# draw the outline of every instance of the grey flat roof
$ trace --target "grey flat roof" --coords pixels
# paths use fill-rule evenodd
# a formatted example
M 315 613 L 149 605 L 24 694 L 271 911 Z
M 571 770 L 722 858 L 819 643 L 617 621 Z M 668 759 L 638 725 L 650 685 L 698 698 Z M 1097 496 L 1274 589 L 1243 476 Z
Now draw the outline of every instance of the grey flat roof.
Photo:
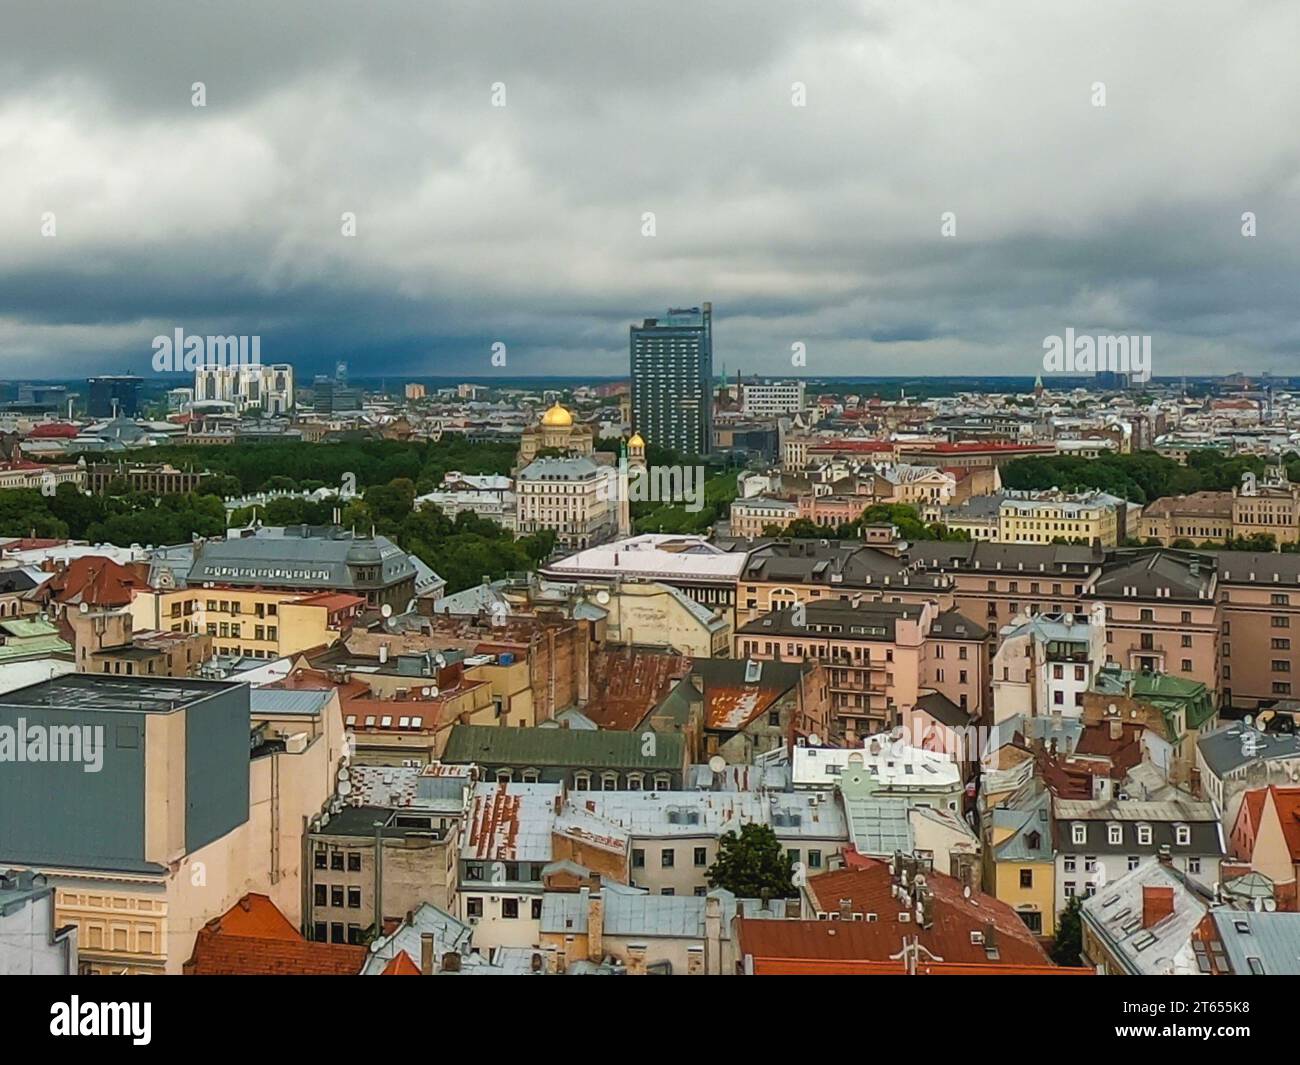
M 91 673 L 70 673 L 0 695 L 0 712 L 9 707 L 52 707 L 69 710 L 134 713 L 170 713 L 224 691 L 238 687 L 238 683 L 180 678 L 111 676 Z

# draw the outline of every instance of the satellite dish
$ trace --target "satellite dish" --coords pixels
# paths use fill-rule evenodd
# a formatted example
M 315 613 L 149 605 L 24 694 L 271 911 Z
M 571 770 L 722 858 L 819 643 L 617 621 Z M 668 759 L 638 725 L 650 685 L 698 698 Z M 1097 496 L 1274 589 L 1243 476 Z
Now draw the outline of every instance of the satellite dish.
M 969 899 L 972 893 L 969 885 L 963 885 L 963 898 Z
M 430 695 L 431 691 L 430 687 L 425 686 L 421 690 L 421 695 L 427 699 Z
M 350 780 L 350 774 L 348 769 L 345 766 L 340 768 L 336 776 L 336 779 L 341 782 L 345 782 Z
M 391 604 L 385 603 L 381 608 L 381 616 L 386 619 L 391 617 L 393 612 Z
M 80 613 L 84 614 L 88 614 L 90 609 L 89 604 L 83 601 L 83 602 L 79 604 L 79 609 Z
M 719 755 L 715 755 L 709 759 L 708 765 L 711 771 L 715 773 L 720 773 L 725 769 L 726 763 L 724 758 Z
M 1252 715 L 1248 714 L 1243 718 L 1244 725 L 1248 728 L 1252 728 L 1254 719 Z
M 608 592 L 604 590 L 600 590 L 596 594 L 595 598 L 599 604 L 604 605 L 610 601 L 610 597 Z
M 352 792 L 352 785 L 347 780 L 341 780 L 338 784 L 337 789 L 337 795 L 346 797 Z
M 1277 904 L 1274 899 L 1269 898 L 1263 900 L 1263 907 L 1265 912 L 1276 912 Z
M 808 742 L 810 746 L 819 746 L 821 742 L 820 737 L 814 733 L 808 737 Z

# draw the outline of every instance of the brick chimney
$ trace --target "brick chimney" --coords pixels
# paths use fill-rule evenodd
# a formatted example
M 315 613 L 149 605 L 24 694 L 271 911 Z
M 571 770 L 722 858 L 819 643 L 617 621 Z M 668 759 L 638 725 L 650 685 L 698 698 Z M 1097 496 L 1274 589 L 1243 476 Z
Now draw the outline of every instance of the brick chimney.
M 435 936 L 431 933 L 423 933 L 420 938 L 421 946 L 420 970 L 422 975 L 434 975 Z
M 1122 719 L 1117 716 L 1108 718 L 1109 734 L 1109 738 L 1113 741 L 1118 741 L 1122 739 L 1123 731 L 1123 726 Z
M 1174 913 L 1174 891 L 1172 887 L 1166 886 L 1148 886 L 1143 886 L 1143 897 L 1142 928 L 1149 929 L 1160 921 Z
M 598 963 L 603 960 L 603 899 L 599 892 L 592 892 L 584 887 L 583 893 L 586 897 L 587 906 L 588 938 L 588 957 L 590 961 Z

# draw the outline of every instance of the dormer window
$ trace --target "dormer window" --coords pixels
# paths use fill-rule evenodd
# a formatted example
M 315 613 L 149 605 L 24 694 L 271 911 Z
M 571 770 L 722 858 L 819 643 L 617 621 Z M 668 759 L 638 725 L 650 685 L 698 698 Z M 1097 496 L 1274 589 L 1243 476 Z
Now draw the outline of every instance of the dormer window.
M 1113 845 L 1120 845 L 1122 842 L 1122 827 L 1120 824 L 1112 823 L 1108 825 L 1108 844 Z
M 1137 829 L 1138 841 L 1139 845 L 1148 846 L 1152 844 L 1152 829 L 1150 825 L 1146 824 L 1140 824 Z
M 1072 826 L 1072 842 L 1075 844 L 1082 844 L 1086 843 L 1087 834 L 1086 831 L 1086 825 L 1081 823 L 1074 823 Z
M 1189 825 L 1179 825 L 1175 826 L 1175 836 L 1177 845 L 1185 847 L 1190 845 L 1191 841 L 1191 830 Z

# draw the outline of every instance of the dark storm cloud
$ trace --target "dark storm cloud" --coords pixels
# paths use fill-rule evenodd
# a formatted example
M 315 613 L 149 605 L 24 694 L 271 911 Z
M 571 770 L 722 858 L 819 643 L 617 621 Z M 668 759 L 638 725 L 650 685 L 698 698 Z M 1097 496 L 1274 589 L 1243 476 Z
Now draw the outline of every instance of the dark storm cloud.
M 1065 330 L 1153 334 L 1156 374 L 1255 368 L 1299 370 L 1300 337 L 1291 310 L 1297 277 L 1300 84 L 1292 53 L 1300 16 L 1290 3 L 712 3 L 138 2 L 6 4 L 0 19 L 0 373 L 16 376 L 144 366 L 153 334 L 174 330 L 261 334 L 264 354 L 316 370 L 344 357 L 368 373 L 487 373 L 492 343 L 507 344 L 509 372 L 626 373 L 627 323 L 669 305 L 714 300 L 718 362 L 750 373 L 788 370 L 792 343 L 806 345 L 809 373 L 1037 372 L 1044 336 Z M 1242 212 L 1256 212 L 1259 236 L 1242 237 Z M 205 82 L 208 107 L 190 106 L 192 82 Z M 339 234 L 346 211 L 357 213 L 357 237 Z M 507 107 L 489 105 L 495 82 L 506 84 Z M 57 217 L 57 237 L 40 236 L 45 211 Z M 791 106 L 793 83 L 806 87 L 807 107 Z M 956 236 L 939 232 L 946 211 L 956 216 Z M 656 236 L 642 236 L 644 213 L 654 212 Z M 1105 107 L 1092 106 L 1096 82 L 1105 83 Z

